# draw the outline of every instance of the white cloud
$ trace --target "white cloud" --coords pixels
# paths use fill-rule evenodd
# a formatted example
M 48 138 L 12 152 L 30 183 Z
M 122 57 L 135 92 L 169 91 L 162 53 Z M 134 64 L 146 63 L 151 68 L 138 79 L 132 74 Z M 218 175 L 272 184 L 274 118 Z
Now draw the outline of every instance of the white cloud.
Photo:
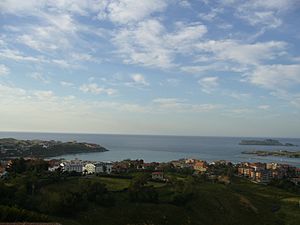
M 267 26 L 269 28 L 276 28 L 282 25 L 282 20 L 276 16 L 276 14 L 272 11 L 264 11 L 262 12 L 249 12 L 246 14 L 245 15 L 243 11 L 239 16 L 239 17 L 244 19 L 248 21 L 252 26 L 261 25 Z
M 185 8 L 190 8 L 192 6 L 190 2 L 188 1 L 190 0 L 179 0 L 179 5 Z
M 164 28 L 162 24 L 158 21 L 153 19 L 138 23 L 137 26 L 128 27 L 120 29 L 115 35 L 113 41 L 117 47 L 118 51 L 122 58 L 124 58 L 124 62 L 130 64 L 141 64 L 146 66 L 157 67 L 161 67 L 166 68 L 172 66 L 173 56 L 171 50 L 164 47 L 162 37 L 164 32 Z
M 253 26 L 257 26 L 265 28 L 277 28 L 283 23 L 282 18 L 282 14 L 286 14 L 289 10 L 293 10 L 299 7 L 299 2 L 292 0 L 270 0 L 262 1 L 260 0 L 244 1 L 229 0 L 225 1 L 219 1 L 224 5 L 232 7 L 235 11 L 235 15 L 240 18 L 246 21 Z
M 220 108 L 220 105 L 210 104 L 194 104 L 187 102 L 188 101 L 184 99 L 172 98 L 156 98 L 158 99 L 153 99 L 153 103 L 157 106 L 153 107 L 161 111 L 182 112 L 199 113 L 203 112 L 207 112 Z
M 9 97 L 14 96 L 18 98 L 23 97 L 21 96 L 26 96 L 27 93 L 26 92 L 24 89 L 8 86 L 0 84 L 0 94 L 1 98 L 0 99 L 5 99 L 5 97 Z
M 248 100 L 251 96 L 251 94 L 247 93 L 243 93 L 231 91 L 226 91 L 222 93 L 225 95 L 226 95 L 235 99 L 242 100 Z
M 55 99 L 56 98 L 53 92 L 54 91 L 34 91 L 33 94 L 35 96 L 40 100 L 45 101 L 50 101 Z
M 219 85 L 218 80 L 220 79 L 217 77 L 205 77 L 199 80 L 198 81 L 199 85 L 201 86 L 201 90 L 204 92 L 209 94 L 210 93 L 214 91 Z
M 62 81 L 60 83 L 61 86 L 66 87 L 71 87 L 75 85 L 71 82 L 63 81 Z
M 258 108 L 263 110 L 267 110 L 270 109 L 270 105 L 259 105 Z
M 248 78 L 250 82 L 256 85 L 266 88 L 276 90 L 281 89 L 285 89 L 291 86 L 298 85 L 300 84 L 300 65 L 296 64 L 288 65 L 277 64 L 273 65 L 261 65 L 256 67 L 254 71 L 250 74 Z
M 63 68 L 67 68 L 76 67 L 76 66 L 72 64 L 68 61 L 64 59 L 52 59 L 50 62 L 59 66 Z
M 176 31 L 171 33 L 166 34 L 164 38 L 165 40 L 165 44 L 170 45 L 170 48 L 174 49 L 174 48 L 179 50 L 180 52 L 186 50 L 190 50 L 193 48 L 193 44 L 201 39 L 207 32 L 207 27 L 204 25 L 200 23 L 196 23 L 186 24 L 181 22 L 177 22 L 179 23 L 176 23 Z
M 179 79 L 173 78 L 169 78 L 163 83 L 160 84 L 164 85 L 165 84 L 169 86 L 177 87 L 180 83 L 181 81 Z
M 43 13 L 41 25 L 33 24 L 35 25 L 26 25 L 23 27 L 19 28 L 15 35 L 18 42 L 23 44 L 37 51 L 43 52 L 56 51 L 60 51 L 68 49 L 74 44 L 74 40 L 78 40 L 77 32 L 79 28 L 77 24 L 70 15 L 66 14 L 57 14 L 51 15 L 47 13 Z
M 0 49 L 0 58 L 8 59 L 16 61 L 20 61 L 37 62 L 46 62 L 46 60 L 41 56 L 36 57 L 34 56 L 27 56 L 22 53 L 21 52 L 17 50 L 5 49 Z
M 210 12 L 206 13 L 199 13 L 199 15 L 198 16 L 203 20 L 211 22 L 217 18 L 219 14 L 223 12 L 223 9 L 221 8 L 212 8 Z
M 140 21 L 154 13 L 163 11 L 167 5 L 165 0 L 145 0 L 141 1 L 131 0 L 105 0 L 100 4 L 102 7 L 98 15 L 98 19 L 108 19 L 115 23 L 126 24 L 131 22 L 135 22 Z
M 72 53 L 71 56 L 74 60 L 79 61 L 93 61 L 93 56 L 91 54 L 83 53 Z
M 45 1 L 43 0 L 40 1 L 36 0 L 18 1 L 20 0 L 4 0 L 0 2 L 0 12 L 5 13 L 10 13 L 14 14 L 19 13 L 23 13 L 35 11 L 39 8 L 43 7 L 45 3 Z
M 39 81 L 46 84 L 50 83 L 50 81 L 49 77 L 46 76 L 40 73 L 36 72 L 29 75 L 29 76 L 35 80 Z
M 289 92 L 285 90 L 279 89 L 274 89 L 270 94 L 275 97 L 282 100 L 287 102 L 293 106 L 300 108 L 300 92 Z
M 0 64 L 0 77 L 3 76 L 5 76 L 9 74 L 10 72 L 10 70 L 6 65 Z
M 88 84 L 84 84 L 80 86 L 79 90 L 80 90 L 85 93 L 99 94 L 103 94 L 112 95 L 116 94 L 117 91 L 114 89 L 108 88 L 108 89 L 100 87 L 95 83 L 92 83 Z
M 118 52 L 124 60 L 125 63 L 134 64 L 140 64 L 145 66 L 154 67 L 169 68 L 175 65 L 174 62 L 176 55 L 189 55 L 195 47 L 195 43 L 203 37 L 207 31 L 206 26 L 198 23 L 185 24 L 183 23 L 176 23 L 174 32 L 168 32 L 159 20 L 151 19 L 135 24 L 137 25 L 122 28 L 115 33 L 113 40 L 114 43 L 118 49 Z
M 196 46 L 198 50 L 204 53 L 214 54 L 212 55 L 218 60 L 227 60 L 237 62 L 243 64 L 253 64 L 255 65 L 267 60 L 271 60 L 283 54 L 286 46 L 285 42 L 272 41 L 266 42 L 259 42 L 252 44 L 245 44 L 241 42 L 234 40 L 228 40 L 218 41 L 210 40 L 212 41 L 204 42 L 200 43 Z
M 146 80 L 144 75 L 137 73 L 135 74 L 133 74 L 131 75 L 131 79 L 132 81 L 128 83 L 127 84 L 131 86 L 148 86 L 150 85 Z

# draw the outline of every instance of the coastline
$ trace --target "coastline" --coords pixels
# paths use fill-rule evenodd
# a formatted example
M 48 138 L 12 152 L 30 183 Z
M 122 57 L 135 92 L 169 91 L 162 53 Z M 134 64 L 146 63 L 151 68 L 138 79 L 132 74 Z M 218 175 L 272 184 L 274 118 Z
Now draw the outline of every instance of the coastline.
M 143 158 L 147 162 L 151 162 L 156 161 L 161 162 L 165 162 L 182 158 L 193 158 L 202 159 L 210 162 L 218 160 L 229 160 L 235 163 L 247 161 L 252 162 L 275 162 L 295 165 L 299 167 L 300 163 L 300 159 L 274 157 L 270 156 L 266 157 L 262 157 L 254 155 L 245 155 L 240 152 L 253 150 L 253 146 L 246 146 L 238 145 L 241 139 L 240 137 L 193 137 L 166 136 L 120 135 L 72 134 L 57 134 L 33 133 L 0 133 L 0 137 L 13 137 L 19 139 L 32 139 L 55 140 L 66 142 L 72 140 L 76 140 L 79 142 L 86 142 L 99 144 L 110 150 L 107 152 L 94 153 L 66 154 L 52 157 L 55 158 L 64 158 L 71 159 L 78 158 L 86 160 L 109 161 L 117 161 L 125 159 L 136 159 Z M 280 138 L 280 142 L 291 142 L 300 145 L 300 139 L 288 139 Z M 274 150 L 281 149 L 283 146 L 262 146 L 261 150 Z M 284 149 L 293 150 L 299 150 L 299 147 L 284 147 Z

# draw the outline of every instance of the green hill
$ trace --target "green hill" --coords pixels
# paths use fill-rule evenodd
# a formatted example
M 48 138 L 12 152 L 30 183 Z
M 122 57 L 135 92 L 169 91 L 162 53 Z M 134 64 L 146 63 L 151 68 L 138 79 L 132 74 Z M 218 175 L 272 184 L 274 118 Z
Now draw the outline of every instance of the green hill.
M 142 174 L 132 179 L 117 177 L 100 177 L 94 176 L 88 177 L 80 176 L 76 177 L 47 175 L 47 176 L 21 175 L 4 182 L 0 183 L 1 203 L 0 217 L 0 221 L 36 221 L 40 220 L 60 222 L 67 225 L 76 224 L 88 225 L 157 224 L 173 224 L 226 225 L 275 224 L 298 225 L 300 220 L 300 210 L 299 205 L 300 195 L 292 193 L 270 186 L 257 185 L 239 178 L 233 178 L 231 184 L 227 185 L 211 182 L 201 178 L 194 178 L 190 176 L 173 178 L 171 183 L 167 184 L 145 181 Z

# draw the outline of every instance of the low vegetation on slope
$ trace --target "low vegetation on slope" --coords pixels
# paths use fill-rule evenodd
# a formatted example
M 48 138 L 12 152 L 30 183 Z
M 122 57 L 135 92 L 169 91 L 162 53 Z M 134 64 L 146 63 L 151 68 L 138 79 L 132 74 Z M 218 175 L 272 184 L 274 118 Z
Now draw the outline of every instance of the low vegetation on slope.
M 169 183 L 162 183 L 154 182 L 149 179 L 149 174 L 145 172 L 124 176 L 77 176 L 65 173 L 51 173 L 32 170 L 30 172 L 13 174 L 6 180 L 0 182 L 0 221 L 53 221 L 68 225 L 74 224 L 91 225 L 154 224 L 169 224 L 176 225 L 191 224 L 248 225 L 258 224 L 283 225 L 298 225 L 300 220 L 299 194 L 289 192 L 272 186 L 258 185 L 240 178 L 233 177 L 230 184 L 214 183 L 200 176 L 170 174 Z

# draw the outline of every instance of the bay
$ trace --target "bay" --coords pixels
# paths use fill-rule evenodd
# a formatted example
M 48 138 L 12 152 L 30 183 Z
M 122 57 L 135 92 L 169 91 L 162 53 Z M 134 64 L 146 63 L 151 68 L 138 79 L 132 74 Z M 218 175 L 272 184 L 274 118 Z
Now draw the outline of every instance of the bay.
M 250 162 L 274 162 L 288 164 L 300 167 L 300 159 L 294 158 L 274 157 L 270 156 L 266 157 L 262 157 L 251 155 L 241 154 L 242 151 L 261 150 L 280 150 L 299 151 L 300 149 L 300 139 L 292 138 L 273 138 L 283 143 L 291 143 L 299 146 L 288 147 L 284 146 L 250 146 L 237 144 L 244 139 L 249 139 L 262 140 L 266 138 L 246 137 L 219 137 L 175 136 L 136 135 L 93 134 L 49 133 L 9 132 L 0 132 L 0 138 L 5 138 L 10 137 L 18 139 L 34 139 L 49 140 L 70 141 L 87 142 L 99 144 L 110 150 L 106 152 L 96 153 L 85 153 L 59 156 L 54 158 L 76 159 L 75 158 L 84 160 L 105 161 L 117 161 L 125 159 L 143 159 L 147 162 L 165 162 L 182 158 L 195 158 L 205 160 L 209 162 L 219 160 L 227 160 L 235 163 L 247 161 Z

